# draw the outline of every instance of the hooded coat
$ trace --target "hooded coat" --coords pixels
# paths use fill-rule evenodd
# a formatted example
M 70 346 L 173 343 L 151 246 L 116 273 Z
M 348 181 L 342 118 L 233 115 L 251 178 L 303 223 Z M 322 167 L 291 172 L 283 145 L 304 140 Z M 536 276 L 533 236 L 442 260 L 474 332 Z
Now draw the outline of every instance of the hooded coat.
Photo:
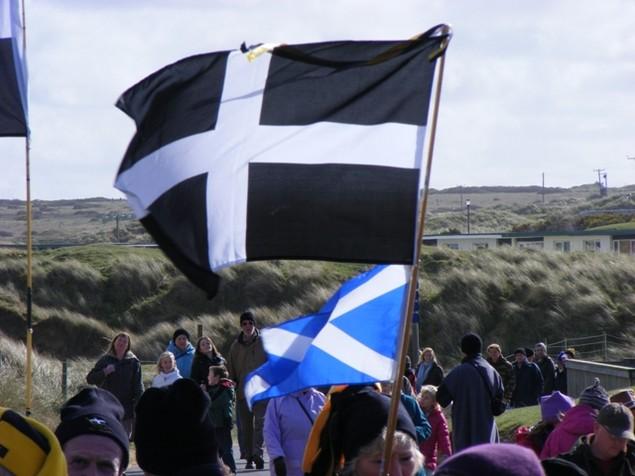
M 569 452 L 580 437 L 589 434 L 593 432 L 593 423 L 596 421 L 597 411 L 590 406 L 584 404 L 580 404 L 568 410 L 560 424 L 550 433 L 540 454 L 540 459 L 554 458 L 563 453 Z
M 175 357 L 177 367 L 180 373 L 183 378 L 190 378 L 192 364 L 195 352 L 195 349 L 189 341 L 184 351 L 177 347 L 173 340 L 170 340 L 166 350 L 173 353 Z
M 453 402 L 452 413 L 453 432 L 452 436 L 455 452 L 482 443 L 499 443 L 498 431 L 491 407 L 492 397 L 498 395 L 503 396 L 503 387 L 500 375 L 479 353 L 465 357 L 460 365 L 456 367 L 445 377 L 437 392 L 437 401 L 443 408 Z M 482 371 L 485 378 L 480 375 Z M 480 371 L 475 367 L 481 367 Z

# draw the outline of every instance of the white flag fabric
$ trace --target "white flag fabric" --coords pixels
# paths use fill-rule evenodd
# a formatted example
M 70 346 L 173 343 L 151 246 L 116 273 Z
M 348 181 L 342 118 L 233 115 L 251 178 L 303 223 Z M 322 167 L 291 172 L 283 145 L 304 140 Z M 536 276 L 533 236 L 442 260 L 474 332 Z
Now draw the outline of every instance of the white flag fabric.
M 380 265 L 346 282 L 327 302 L 317 314 L 303 316 L 262 331 L 262 340 L 269 360 L 246 378 L 244 391 L 250 405 L 257 401 L 287 394 L 307 388 L 340 384 L 363 384 L 393 380 L 396 366 L 400 325 L 406 303 L 408 276 L 408 267 L 400 265 Z
M 159 70 L 125 92 L 116 105 L 134 119 L 137 129 L 119 169 L 115 186 L 125 193 L 134 212 L 164 251 L 189 278 L 212 295 L 218 282 L 210 277 L 213 271 L 244 261 L 275 259 L 310 259 L 373 263 L 412 264 L 421 167 L 436 59 L 444 52 L 446 35 L 439 26 L 409 41 L 344 41 L 279 46 L 249 62 L 250 55 L 236 50 L 192 56 Z
M 0 136 L 26 136 L 28 131 L 27 120 L 27 85 L 26 68 L 22 40 L 23 34 L 19 0 L 0 0 Z

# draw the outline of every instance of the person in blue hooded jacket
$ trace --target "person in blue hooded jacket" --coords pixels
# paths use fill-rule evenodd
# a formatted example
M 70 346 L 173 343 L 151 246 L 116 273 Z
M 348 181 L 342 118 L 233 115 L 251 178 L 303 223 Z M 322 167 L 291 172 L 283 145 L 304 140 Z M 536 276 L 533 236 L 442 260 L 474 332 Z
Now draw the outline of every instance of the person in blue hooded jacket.
M 179 328 L 174 332 L 172 340 L 170 341 L 166 350 L 173 353 L 176 361 L 176 365 L 180 373 L 183 378 L 189 378 L 191 373 L 192 364 L 195 352 L 195 348 L 190 342 L 190 335 L 185 329 Z

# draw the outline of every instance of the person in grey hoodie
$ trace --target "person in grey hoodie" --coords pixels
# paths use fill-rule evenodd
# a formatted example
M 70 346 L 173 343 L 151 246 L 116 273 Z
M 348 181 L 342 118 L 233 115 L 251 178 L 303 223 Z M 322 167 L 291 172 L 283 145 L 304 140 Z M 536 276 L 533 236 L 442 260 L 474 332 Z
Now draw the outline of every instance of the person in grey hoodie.
M 123 332 L 116 335 L 112 340 L 107 353 L 100 358 L 86 377 L 87 382 L 109 391 L 118 399 L 124 409 L 124 415 L 122 424 L 130 437 L 132 431 L 134 418 L 134 408 L 144 390 L 140 361 L 131 350 L 131 340 L 128 334 Z

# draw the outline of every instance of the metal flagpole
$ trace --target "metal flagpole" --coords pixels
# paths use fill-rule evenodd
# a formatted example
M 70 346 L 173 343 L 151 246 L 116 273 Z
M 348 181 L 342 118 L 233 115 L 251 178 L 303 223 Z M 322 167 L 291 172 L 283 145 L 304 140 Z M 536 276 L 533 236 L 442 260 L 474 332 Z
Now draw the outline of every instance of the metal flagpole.
M 389 476 L 393 439 L 396 428 L 396 423 L 405 366 L 405 356 L 407 355 L 415 297 L 416 292 L 422 241 L 424 232 L 425 218 L 428 203 L 429 187 L 439 107 L 445 60 L 445 52 L 452 35 L 451 27 L 447 25 L 440 25 L 439 33 L 446 36 L 435 55 L 440 55 L 436 82 L 433 112 L 431 120 L 430 139 L 428 150 L 423 193 L 417 223 L 414 261 L 410 269 L 410 277 L 406 310 L 402 317 L 398 366 L 392 390 L 391 403 L 387 427 L 383 461 L 381 475 Z
M 26 197 L 27 231 L 26 241 L 27 255 L 27 278 L 26 301 L 26 356 L 25 373 L 26 377 L 25 392 L 25 413 L 28 417 L 31 413 L 32 397 L 32 337 L 33 333 L 32 324 L 32 211 L 30 181 L 30 133 L 27 122 L 27 131 L 25 137 L 26 190 Z M 21 1 L 22 33 L 22 53 L 26 61 L 26 34 L 25 11 L 24 0 Z

